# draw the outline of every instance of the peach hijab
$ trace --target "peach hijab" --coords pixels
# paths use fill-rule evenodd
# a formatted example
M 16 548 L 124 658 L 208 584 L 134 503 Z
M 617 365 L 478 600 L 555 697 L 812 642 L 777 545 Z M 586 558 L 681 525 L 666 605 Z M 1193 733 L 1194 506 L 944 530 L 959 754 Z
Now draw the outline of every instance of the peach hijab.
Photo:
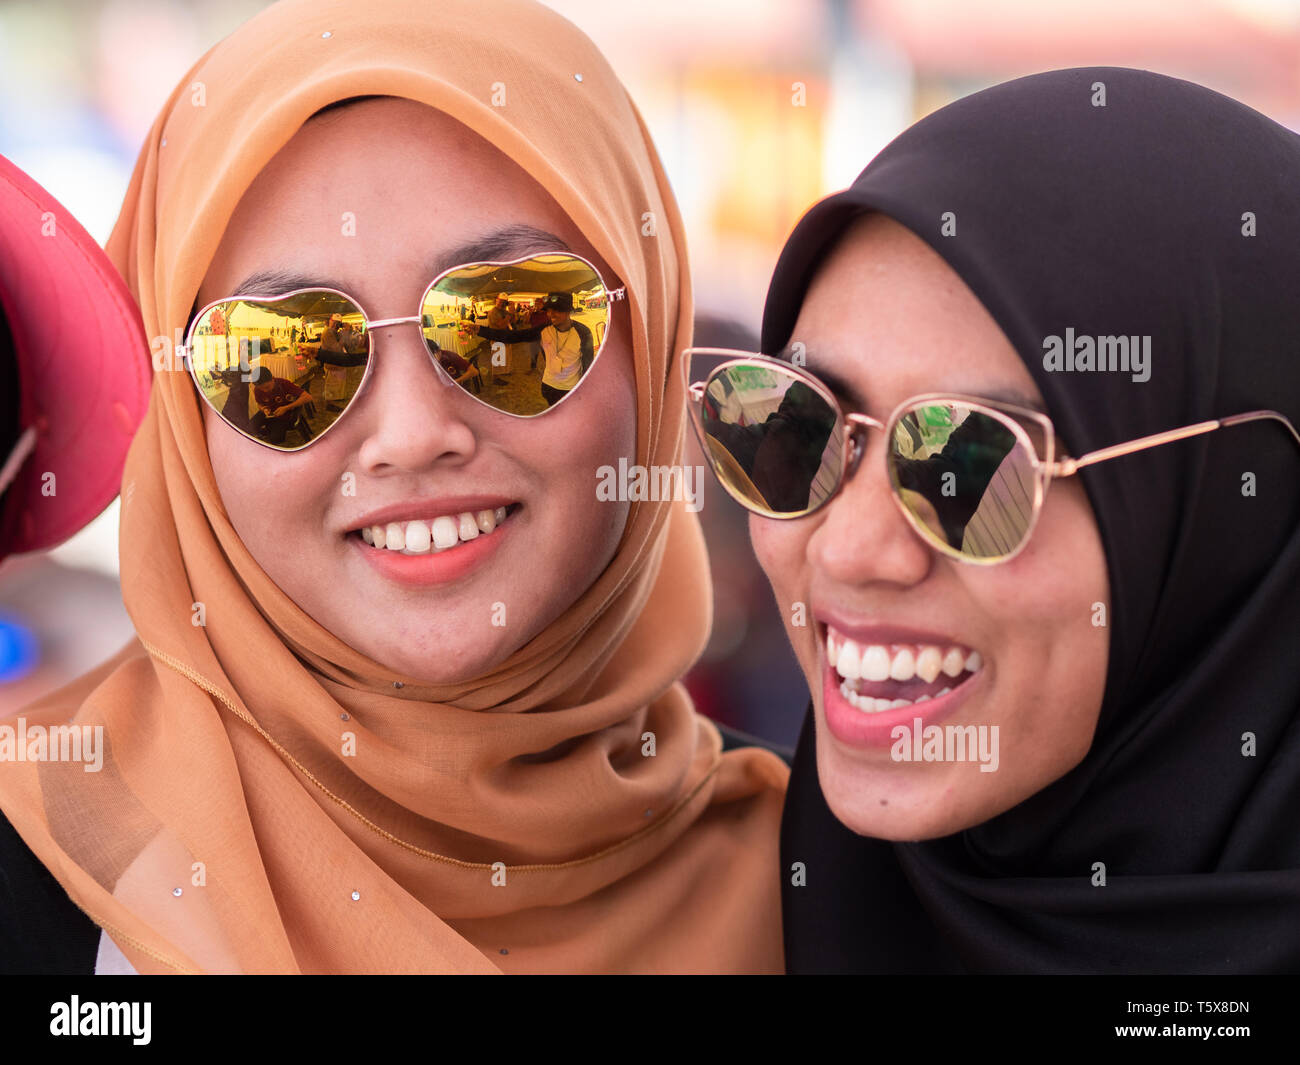
M 610 567 L 558 620 L 491 673 L 459 686 L 427 687 L 391 673 L 317 625 L 268 579 L 238 538 L 221 504 L 209 462 L 199 402 L 186 373 L 161 371 L 124 475 L 121 538 L 122 593 L 139 638 L 98 671 L 24 712 L 28 723 L 102 726 L 107 754 L 97 774 L 69 761 L 0 765 L 0 807 L 43 863 L 140 972 L 642 972 L 781 971 L 777 835 L 788 770 L 773 754 L 753 749 L 722 754 L 718 731 L 695 711 L 678 679 L 702 651 L 709 625 L 708 569 L 697 521 L 681 504 L 637 503 Z M 266 9 L 208 52 L 175 90 L 147 138 L 108 250 L 139 300 L 149 336 L 172 338 L 183 325 L 227 221 L 256 174 L 314 112 L 332 102 L 368 93 L 410 98 L 444 111 L 488 139 L 540 181 L 628 286 L 638 398 L 638 463 L 680 463 L 684 407 L 675 357 L 689 343 L 692 315 L 681 219 L 639 112 L 589 39 L 555 13 L 529 1 L 288 0 Z M 493 106 L 494 82 L 505 83 L 509 106 Z

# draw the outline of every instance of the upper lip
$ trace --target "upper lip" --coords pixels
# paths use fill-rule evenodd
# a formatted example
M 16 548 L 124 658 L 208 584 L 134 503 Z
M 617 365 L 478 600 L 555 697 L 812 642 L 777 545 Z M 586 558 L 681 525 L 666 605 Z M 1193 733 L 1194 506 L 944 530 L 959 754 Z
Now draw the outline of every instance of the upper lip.
M 509 497 L 497 495 L 464 495 L 460 496 L 427 497 L 396 503 L 370 511 L 352 520 L 347 529 L 352 531 L 366 527 L 404 521 L 421 520 L 428 521 L 438 517 L 482 510 L 491 510 L 512 505 L 517 501 Z
M 878 645 L 901 644 L 930 645 L 943 647 L 956 646 L 970 650 L 976 650 L 973 644 L 949 634 L 909 626 L 856 622 L 830 609 L 817 607 L 812 613 L 816 620 L 833 628 L 859 645 Z

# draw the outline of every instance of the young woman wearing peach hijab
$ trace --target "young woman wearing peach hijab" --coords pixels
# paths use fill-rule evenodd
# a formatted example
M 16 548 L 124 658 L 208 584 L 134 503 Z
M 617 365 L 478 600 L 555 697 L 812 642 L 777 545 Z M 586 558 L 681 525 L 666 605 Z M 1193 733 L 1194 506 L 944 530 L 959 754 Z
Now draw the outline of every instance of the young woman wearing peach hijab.
M 598 501 L 596 469 L 623 456 L 647 467 L 679 464 L 685 408 L 674 360 L 690 339 L 692 309 L 680 217 L 637 109 L 592 44 L 572 25 L 535 3 L 440 2 L 434 29 L 427 5 L 389 0 L 329 6 L 293 0 L 268 8 L 206 54 L 177 87 L 149 135 L 108 249 L 138 298 L 162 368 L 123 479 L 122 591 L 139 638 L 98 671 L 26 712 L 27 724 L 102 726 L 106 752 L 100 772 L 60 761 L 0 766 L 0 808 L 34 854 L 137 972 L 753 972 L 782 970 L 777 834 L 788 770 L 773 753 L 724 750 L 718 730 L 695 712 L 679 679 L 703 647 L 710 618 L 707 565 L 697 522 L 681 503 Z M 611 295 L 603 348 L 579 388 L 540 417 L 512 417 L 455 384 L 421 337 L 421 295 L 448 266 L 571 251 L 590 262 Z M 226 422 L 169 355 L 202 307 L 238 293 L 273 297 L 306 286 L 346 292 L 372 323 L 367 381 L 341 414 L 312 407 L 329 429 L 294 451 L 269 448 Z M 375 532 L 463 511 L 487 513 L 487 527 L 430 560 L 378 547 Z M 488 30 L 504 17 L 516 30 L 508 43 Z

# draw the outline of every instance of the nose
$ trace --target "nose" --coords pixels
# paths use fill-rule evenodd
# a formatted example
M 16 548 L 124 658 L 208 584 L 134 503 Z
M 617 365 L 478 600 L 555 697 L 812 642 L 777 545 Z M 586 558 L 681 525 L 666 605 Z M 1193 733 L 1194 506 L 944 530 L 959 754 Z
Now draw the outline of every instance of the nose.
M 462 465 L 476 454 L 477 436 L 465 416 L 471 403 L 458 386 L 436 368 L 423 340 L 418 321 L 399 323 L 371 330 L 373 364 L 357 416 L 361 418 L 365 437 L 359 451 L 361 466 L 367 474 L 421 472 L 437 465 Z
M 864 450 L 855 469 L 851 469 L 839 492 L 825 508 L 827 513 L 807 544 L 809 562 L 829 581 L 849 586 L 882 583 L 909 586 L 924 580 L 935 563 L 936 553 L 923 543 L 901 513 L 893 494 L 885 464 L 886 442 L 884 432 L 874 428 L 861 435 Z

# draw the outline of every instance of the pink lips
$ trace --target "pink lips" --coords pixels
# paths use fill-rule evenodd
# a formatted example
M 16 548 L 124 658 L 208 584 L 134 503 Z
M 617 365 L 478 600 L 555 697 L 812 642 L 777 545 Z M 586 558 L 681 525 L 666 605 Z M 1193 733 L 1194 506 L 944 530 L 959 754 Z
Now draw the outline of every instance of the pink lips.
M 843 635 L 861 644 L 922 644 L 941 645 L 964 644 L 950 635 L 923 629 L 896 625 L 866 624 L 855 622 L 830 610 L 818 607 L 812 612 L 815 620 L 834 629 Z
M 890 748 L 895 741 L 894 730 L 901 724 L 911 731 L 919 718 L 921 728 L 954 716 L 981 686 L 984 671 L 966 675 L 946 694 L 894 709 L 868 713 L 851 704 L 840 690 L 842 678 L 825 653 L 825 630 L 819 627 L 819 658 L 822 662 L 822 688 L 824 712 L 827 728 L 838 741 L 850 746 L 865 749 Z M 945 646 L 961 644 L 950 635 L 900 626 L 855 623 L 821 610 L 813 612 L 818 621 L 833 628 L 842 635 L 862 644 L 911 644 Z
M 359 537 L 351 538 L 355 549 L 386 578 L 410 586 L 427 586 L 447 583 L 462 578 L 484 564 L 498 548 L 500 541 L 509 534 L 510 523 L 508 519 L 492 533 L 443 551 L 417 555 L 409 555 L 368 545 Z
M 949 718 L 968 700 L 972 689 L 978 687 L 982 674 L 977 674 L 959 685 L 947 694 L 910 706 L 868 714 L 849 703 L 839 690 L 841 679 L 832 666 L 825 662 L 823 673 L 823 703 L 827 727 L 836 738 L 851 746 L 867 748 L 889 748 L 894 742 L 893 729 L 900 724 L 912 727 L 916 719 L 921 719 L 921 727 Z

